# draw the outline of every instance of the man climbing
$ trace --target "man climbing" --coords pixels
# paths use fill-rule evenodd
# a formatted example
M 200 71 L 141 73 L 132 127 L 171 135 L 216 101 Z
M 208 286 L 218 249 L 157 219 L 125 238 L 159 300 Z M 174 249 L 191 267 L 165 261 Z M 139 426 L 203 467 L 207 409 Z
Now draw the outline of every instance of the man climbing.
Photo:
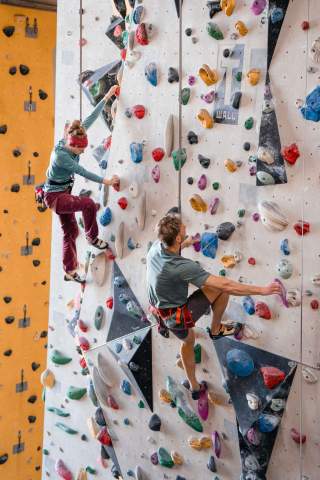
M 118 93 L 119 86 L 113 86 L 97 105 L 92 112 L 82 123 L 78 120 L 73 121 L 66 129 L 65 138 L 59 141 L 52 151 L 50 162 L 46 175 L 47 179 L 44 188 L 44 199 L 47 206 L 55 211 L 59 217 L 64 235 L 63 240 L 63 265 L 65 272 L 64 280 L 81 283 L 85 281 L 78 272 L 78 265 L 76 245 L 76 239 L 79 232 L 75 212 L 82 211 L 84 227 L 88 242 L 100 251 L 108 248 L 108 243 L 98 238 L 98 227 L 96 219 L 96 214 L 99 207 L 91 198 L 71 195 L 75 173 L 95 182 L 114 186 L 119 184 L 119 177 L 115 175 L 110 179 L 101 177 L 87 170 L 79 165 L 80 156 L 88 145 L 86 130 L 92 125 L 102 111 L 107 101 Z
M 230 295 L 242 296 L 249 295 L 264 295 L 281 294 L 281 287 L 275 282 L 264 287 L 241 284 L 225 277 L 215 276 L 206 271 L 196 262 L 181 256 L 181 249 L 190 246 L 194 243 L 192 239 L 186 237 L 186 228 L 179 217 L 174 215 L 167 215 L 159 221 L 157 228 L 158 241 L 153 244 L 147 255 L 147 281 L 148 295 L 151 312 L 156 316 L 160 328 L 164 326 L 177 336 L 182 342 L 180 351 L 182 363 L 189 382 L 193 400 L 199 399 L 201 392 L 207 388 L 205 381 L 200 384 L 196 378 L 195 369 L 194 350 L 195 336 L 192 328 L 199 319 L 212 307 L 212 320 L 209 334 L 213 341 L 226 336 L 233 335 L 236 331 L 236 325 L 221 323 Z M 195 285 L 198 289 L 188 297 L 188 288 L 189 284 Z

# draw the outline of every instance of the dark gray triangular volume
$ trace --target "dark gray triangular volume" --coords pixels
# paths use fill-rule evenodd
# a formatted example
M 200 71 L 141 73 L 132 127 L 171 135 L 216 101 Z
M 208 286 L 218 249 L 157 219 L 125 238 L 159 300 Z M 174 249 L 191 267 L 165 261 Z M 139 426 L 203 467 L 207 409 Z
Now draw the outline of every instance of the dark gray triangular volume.
M 289 4 L 289 0 L 269 0 L 269 11 L 268 34 L 268 46 L 267 65 L 267 69 L 269 69 L 282 27 Z M 272 12 L 276 8 L 282 10 L 283 16 L 281 20 L 277 21 L 273 21 Z
M 121 28 L 122 33 L 123 32 L 125 31 L 125 22 L 123 18 L 121 17 L 116 17 L 108 27 L 105 33 L 108 38 L 121 50 L 125 48 L 122 35 L 116 35 L 114 34 L 115 30 Z
M 112 277 L 113 287 L 113 312 L 110 327 L 108 333 L 107 342 L 109 342 L 120 337 L 125 336 L 149 325 L 149 323 L 137 299 L 131 289 L 127 281 L 116 262 L 113 262 L 113 273 Z M 137 306 L 141 313 L 141 315 L 137 316 L 130 314 L 127 308 L 128 302 L 126 303 L 120 301 L 120 295 L 128 297 L 127 298 Z M 120 287 L 115 284 L 115 278 L 121 279 L 123 283 Z
M 259 147 L 267 149 L 274 157 L 274 163 L 270 165 L 258 159 L 257 160 L 257 173 L 256 182 L 257 186 L 269 184 L 261 180 L 263 179 L 258 174 L 258 172 L 265 172 L 273 177 L 275 184 L 282 184 L 287 183 L 287 178 L 284 160 L 281 151 L 281 143 L 277 119 L 276 113 L 271 90 L 269 72 L 266 75 L 266 80 L 264 100 L 259 136 Z
M 117 353 L 117 340 L 108 343 L 108 348 L 118 363 L 132 385 L 146 405 L 147 404 L 151 411 L 153 411 L 153 395 L 152 372 L 152 335 L 151 328 L 146 328 L 134 334 L 129 335 L 125 338 L 131 343 L 132 349 L 130 350 L 126 350 L 122 348 L 121 352 Z M 129 367 L 131 362 L 137 367 L 139 367 L 138 371 L 136 371 L 132 368 Z M 138 340 L 138 345 L 136 342 Z
M 239 442 L 243 479 L 252 478 L 259 480 L 264 480 L 283 413 L 285 406 L 282 410 L 275 412 L 271 407 L 273 398 L 287 401 L 296 370 L 296 364 L 288 359 L 237 341 L 225 338 L 215 342 L 215 347 L 225 380 L 226 387 L 230 396 L 237 417 Z M 254 362 L 255 368 L 252 374 L 247 377 L 237 377 L 227 369 L 226 354 L 232 349 L 238 349 L 246 352 Z M 265 385 L 259 369 L 264 366 L 270 366 L 278 368 L 285 373 L 286 377 L 275 389 L 268 389 Z M 259 430 L 259 420 L 262 414 L 272 415 L 278 418 L 279 423 L 273 431 L 266 433 Z M 259 409 L 254 411 L 249 408 L 245 393 L 253 393 L 259 397 L 260 401 Z M 259 440 L 259 445 L 254 445 L 249 442 L 247 435 L 250 429 L 254 429 Z M 254 477 L 249 475 L 255 473 Z
M 180 0 L 174 0 L 177 13 L 178 17 L 179 19 L 180 17 Z M 183 3 L 183 0 L 181 0 L 181 7 Z
M 119 472 L 120 476 L 122 476 L 121 471 L 121 470 L 117 457 L 115 450 L 113 446 L 103 446 L 103 447 L 107 453 L 114 465 L 117 471 Z

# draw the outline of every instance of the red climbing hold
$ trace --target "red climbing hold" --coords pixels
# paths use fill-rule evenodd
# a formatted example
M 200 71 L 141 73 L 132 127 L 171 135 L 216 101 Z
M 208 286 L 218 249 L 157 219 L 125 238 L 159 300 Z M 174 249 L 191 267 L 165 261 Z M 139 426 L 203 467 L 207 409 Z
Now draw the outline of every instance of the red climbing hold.
M 305 31 L 309 29 L 310 27 L 310 25 L 308 21 L 303 21 L 301 25 L 301 28 Z
M 121 209 L 125 210 L 127 208 L 128 204 L 128 202 L 126 198 L 125 197 L 121 197 L 118 201 L 118 205 L 119 205 Z
M 116 87 L 115 96 L 118 97 L 119 97 L 120 93 L 120 86 L 118 86 Z
M 112 140 L 112 136 L 111 135 L 107 137 L 103 142 L 103 146 L 105 150 L 106 150 L 110 149 Z
M 116 257 L 115 256 L 111 250 L 109 249 L 107 249 L 105 255 L 106 253 L 106 257 L 107 259 L 113 261 L 111 260 L 115 260 Z
M 158 162 L 162 160 L 165 154 L 165 151 L 161 148 L 155 148 L 152 152 L 152 156 L 155 161 Z
M 255 312 L 259 317 L 264 319 L 269 320 L 271 319 L 271 312 L 268 306 L 265 302 L 260 301 L 255 304 Z
M 310 232 L 310 225 L 308 222 L 304 222 L 300 220 L 294 226 L 294 228 L 297 234 L 301 236 L 306 234 Z
M 300 443 L 302 444 L 306 442 L 306 435 L 304 434 L 299 434 L 301 433 L 294 428 L 292 428 L 291 431 L 291 438 L 296 442 L 294 443 L 300 444 Z
M 59 477 L 65 480 L 73 480 L 73 476 L 71 472 L 67 467 L 64 462 L 60 459 L 56 461 L 55 466 L 55 470 Z
M 260 368 L 260 370 L 263 376 L 264 383 L 267 388 L 272 389 L 274 388 L 285 379 L 285 373 L 275 367 L 267 366 L 265 367 Z
M 107 398 L 107 405 L 111 408 L 115 410 L 118 410 L 119 409 L 119 405 L 118 404 L 112 395 L 108 395 Z
M 132 107 L 132 112 L 135 116 L 135 117 L 139 119 L 143 119 L 145 115 L 145 107 L 143 105 L 139 105 L 139 104 Z
M 113 297 L 109 297 L 106 301 L 106 304 L 107 308 L 112 309 L 113 307 Z
M 138 26 L 135 33 L 136 39 L 139 44 L 143 46 L 146 45 L 148 45 L 149 41 L 148 40 L 147 32 L 145 23 L 142 23 L 138 25 Z
M 256 263 L 256 261 L 254 257 L 250 257 L 248 260 L 248 263 L 251 265 L 255 265 Z
M 297 162 L 296 161 L 300 156 L 300 154 L 298 146 L 294 143 L 290 145 L 285 147 L 284 148 L 282 153 L 284 158 L 289 164 L 293 165 Z
M 84 369 L 87 368 L 87 364 L 85 359 L 86 358 L 82 357 L 79 362 L 80 366 Z
M 77 322 L 77 325 L 80 331 L 84 332 L 84 333 L 88 331 L 88 327 L 86 323 L 82 320 L 80 318 Z
M 90 349 L 90 345 L 88 340 L 84 337 L 79 337 L 79 345 L 82 350 L 87 351 Z
M 318 300 L 315 299 L 311 301 L 310 305 L 313 310 L 318 310 L 319 308 L 319 304 Z
M 112 446 L 112 441 L 110 436 L 108 432 L 106 427 L 102 427 L 96 437 L 99 442 L 103 445 L 110 446 Z
M 126 49 L 122 49 L 120 52 L 121 58 L 124 62 L 126 58 L 127 51 Z

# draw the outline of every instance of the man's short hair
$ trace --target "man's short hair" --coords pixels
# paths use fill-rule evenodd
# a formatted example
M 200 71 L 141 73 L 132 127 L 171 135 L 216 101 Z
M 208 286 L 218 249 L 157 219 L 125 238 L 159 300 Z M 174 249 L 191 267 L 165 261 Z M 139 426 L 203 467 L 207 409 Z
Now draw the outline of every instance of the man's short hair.
M 168 247 L 170 247 L 174 245 L 176 238 L 180 232 L 180 229 L 182 222 L 179 216 L 170 214 L 163 217 L 158 223 L 156 228 L 158 239 L 162 242 Z

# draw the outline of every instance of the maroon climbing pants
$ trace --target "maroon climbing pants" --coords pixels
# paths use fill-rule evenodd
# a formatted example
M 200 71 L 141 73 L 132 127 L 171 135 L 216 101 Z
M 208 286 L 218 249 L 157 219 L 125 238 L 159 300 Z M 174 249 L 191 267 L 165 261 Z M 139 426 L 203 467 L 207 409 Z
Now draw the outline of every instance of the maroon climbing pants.
M 91 244 L 98 236 L 98 227 L 96 219 L 97 205 L 91 198 L 75 196 L 67 191 L 60 192 L 51 192 L 45 193 L 45 202 L 48 207 L 54 211 L 59 217 L 63 232 L 63 261 L 64 271 L 69 272 L 75 270 L 78 265 L 76 245 L 76 239 L 79 233 L 75 212 L 82 212 L 85 231 L 87 239 Z

